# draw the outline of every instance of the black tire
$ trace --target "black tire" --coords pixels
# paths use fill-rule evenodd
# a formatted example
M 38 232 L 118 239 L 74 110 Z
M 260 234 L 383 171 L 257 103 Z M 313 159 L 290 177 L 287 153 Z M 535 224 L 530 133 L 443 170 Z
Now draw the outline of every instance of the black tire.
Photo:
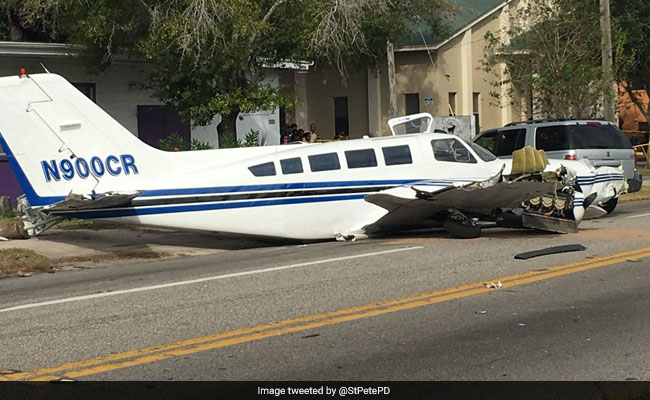
M 600 207 L 605 210 L 608 214 L 612 213 L 616 207 L 618 202 L 618 197 L 615 197 L 606 202 L 601 204 Z
M 467 239 L 471 239 L 480 237 L 481 233 L 481 227 L 464 224 L 459 223 L 451 220 L 447 220 L 444 224 L 444 229 L 448 232 L 453 236 L 457 238 Z

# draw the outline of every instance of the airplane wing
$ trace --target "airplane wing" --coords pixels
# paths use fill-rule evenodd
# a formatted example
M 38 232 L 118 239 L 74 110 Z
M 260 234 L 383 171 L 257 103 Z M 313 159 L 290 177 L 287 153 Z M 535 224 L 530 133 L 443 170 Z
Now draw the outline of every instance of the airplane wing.
M 365 229 L 372 231 L 381 230 L 391 227 L 407 226 L 430 218 L 440 211 L 454 209 L 469 215 L 490 215 L 494 210 L 520 207 L 523 201 L 540 195 L 555 193 L 555 183 L 542 181 L 523 181 L 507 182 L 501 181 L 501 172 L 488 180 L 458 185 L 450 185 L 444 186 L 436 185 L 434 181 L 425 181 L 390 189 L 366 196 L 365 200 L 388 210 L 387 214 Z

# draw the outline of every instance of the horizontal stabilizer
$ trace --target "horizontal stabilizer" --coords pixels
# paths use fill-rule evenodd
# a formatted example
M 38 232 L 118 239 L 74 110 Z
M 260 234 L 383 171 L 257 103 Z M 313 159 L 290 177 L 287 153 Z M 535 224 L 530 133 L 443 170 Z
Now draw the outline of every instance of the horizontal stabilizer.
M 86 195 L 74 194 L 72 193 L 67 196 L 66 199 L 52 205 L 43 209 L 43 211 L 49 213 L 67 211 L 102 209 L 129 206 L 132 200 L 141 194 L 143 191 L 135 191 L 137 192 L 119 193 L 112 193 L 110 192 L 99 195 L 95 197 L 90 197 Z

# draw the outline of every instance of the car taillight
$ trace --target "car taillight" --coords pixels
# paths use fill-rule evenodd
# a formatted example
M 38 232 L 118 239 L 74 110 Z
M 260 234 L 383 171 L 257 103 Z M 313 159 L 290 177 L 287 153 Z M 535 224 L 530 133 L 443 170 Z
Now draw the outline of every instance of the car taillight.
M 575 160 L 577 159 L 575 155 L 565 155 L 564 158 L 566 160 Z
M 597 126 L 601 125 L 601 123 L 596 121 L 590 121 L 585 124 L 587 125 L 597 125 Z

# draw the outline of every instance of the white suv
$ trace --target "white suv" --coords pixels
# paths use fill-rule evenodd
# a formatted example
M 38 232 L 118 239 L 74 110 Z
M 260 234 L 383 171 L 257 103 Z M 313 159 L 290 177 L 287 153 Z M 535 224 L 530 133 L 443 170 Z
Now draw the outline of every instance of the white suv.
M 544 150 L 549 159 L 588 160 L 594 167 L 607 166 L 622 168 L 629 185 L 629 192 L 639 191 L 642 183 L 640 174 L 635 168 L 635 154 L 629 141 L 615 125 L 608 121 L 575 119 L 550 119 L 546 120 L 525 121 L 509 124 L 501 128 L 485 131 L 475 138 L 474 142 L 489 150 L 499 158 L 508 158 L 512 156 L 512 152 L 526 146 Z M 613 211 L 618 201 L 618 196 L 600 206 L 608 212 Z

